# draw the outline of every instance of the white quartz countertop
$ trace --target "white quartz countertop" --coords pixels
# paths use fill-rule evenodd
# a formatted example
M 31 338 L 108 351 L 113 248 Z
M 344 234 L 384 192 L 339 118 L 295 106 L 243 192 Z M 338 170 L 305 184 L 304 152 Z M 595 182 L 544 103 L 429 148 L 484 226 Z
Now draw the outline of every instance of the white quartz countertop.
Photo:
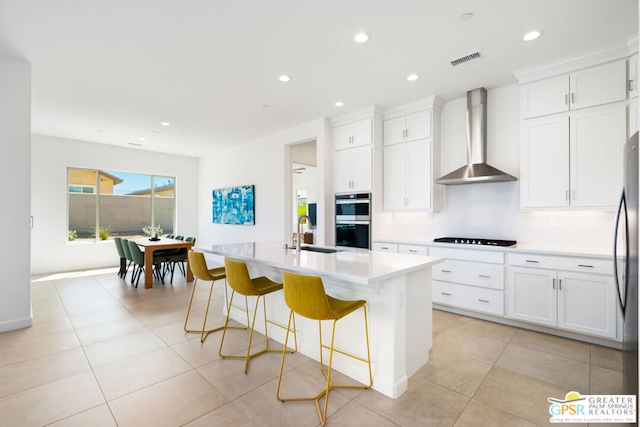
M 239 260 L 257 262 L 280 269 L 305 274 L 316 275 L 359 284 L 368 284 L 422 269 L 443 261 L 443 258 L 355 249 L 350 249 L 333 253 L 323 253 L 285 248 L 284 244 L 275 242 L 248 242 L 241 243 L 213 245 L 209 247 L 198 247 L 197 250 Z

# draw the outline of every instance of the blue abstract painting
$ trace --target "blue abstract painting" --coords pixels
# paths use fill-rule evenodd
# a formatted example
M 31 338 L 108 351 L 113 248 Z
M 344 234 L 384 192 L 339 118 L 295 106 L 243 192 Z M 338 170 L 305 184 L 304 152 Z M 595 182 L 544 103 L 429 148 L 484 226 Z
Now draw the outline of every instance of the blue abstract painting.
M 214 189 L 212 193 L 213 198 L 212 207 L 213 216 L 212 214 L 213 223 L 222 224 L 230 224 L 251 225 L 255 225 L 254 214 L 254 206 L 255 198 L 253 184 L 244 186 L 220 189 Z

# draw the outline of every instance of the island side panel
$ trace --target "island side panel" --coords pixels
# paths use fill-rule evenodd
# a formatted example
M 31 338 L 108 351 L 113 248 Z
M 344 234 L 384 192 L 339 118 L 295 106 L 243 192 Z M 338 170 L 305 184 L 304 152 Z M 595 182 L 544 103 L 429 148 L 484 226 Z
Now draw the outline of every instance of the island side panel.
M 410 273 L 406 276 L 407 284 L 406 283 L 407 294 L 406 323 L 407 361 L 406 372 L 409 377 L 412 375 L 429 361 L 429 352 L 432 346 L 432 271 L 430 267 Z

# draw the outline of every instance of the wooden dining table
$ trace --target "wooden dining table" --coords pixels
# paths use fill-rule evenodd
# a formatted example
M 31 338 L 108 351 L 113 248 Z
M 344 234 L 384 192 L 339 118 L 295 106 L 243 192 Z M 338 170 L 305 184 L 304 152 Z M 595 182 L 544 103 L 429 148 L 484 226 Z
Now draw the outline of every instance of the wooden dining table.
M 195 243 L 176 239 L 162 237 L 158 240 L 151 240 L 147 237 L 130 239 L 140 246 L 144 248 L 145 266 L 147 267 L 153 265 L 153 252 L 157 250 L 162 250 L 184 248 L 190 249 Z M 153 286 L 153 274 L 150 274 L 152 270 L 148 270 L 145 274 L 145 289 L 152 288 Z M 188 257 L 186 257 L 187 264 L 186 267 L 186 280 L 189 282 L 193 281 L 193 274 L 189 265 Z

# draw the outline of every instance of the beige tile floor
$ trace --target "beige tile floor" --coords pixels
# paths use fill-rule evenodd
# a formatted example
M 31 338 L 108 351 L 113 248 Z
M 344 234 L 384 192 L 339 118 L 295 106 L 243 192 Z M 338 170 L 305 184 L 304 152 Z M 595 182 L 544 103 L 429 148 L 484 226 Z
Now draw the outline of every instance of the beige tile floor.
M 252 360 L 247 375 L 242 374 L 242 361 L 218 358 L 220 333 L 213 333 L 201 345 L 198 334 L 185 334 L 182 329 L 192 285 L 179 276 L 172 285 L 155 283 L 153 289 L 135 288 L 117 276 L 113 269 L 33 278 L 32 291 L 34 327 L 0 334 L 0 426 L 301 426 L 319 426 L 314 403 L 281 403 L 274 397 L 281 359 L 279 353 L 266 354 Z M 338 390 L 331 392 L 328 426 L 528 426 L 549 424 L 547 397 L 562 397 L 572 389 L 583 394 L 621 394 L 621 353 L 615 350 L 434 310 L 433 346 L 428 363 L 409 379 L 409 390 L 395 401 L 373 390 Z M 288 358 L 282 393 L 304 393 L 321 388 L 321 377 L 316 363 L 298 353 Z M 208 283 L 197 285 L 192 327 L 201 322 L 208 294 Z M 246 331 L 232 330 L 224 347 L 231 352 L 241 351 L 246 342 Z M 222 282 L 218 282 L 211 313 L 220 313 L 223 301 Z M 213 322 L 220 321 L 220 315 L 213 315 Z

